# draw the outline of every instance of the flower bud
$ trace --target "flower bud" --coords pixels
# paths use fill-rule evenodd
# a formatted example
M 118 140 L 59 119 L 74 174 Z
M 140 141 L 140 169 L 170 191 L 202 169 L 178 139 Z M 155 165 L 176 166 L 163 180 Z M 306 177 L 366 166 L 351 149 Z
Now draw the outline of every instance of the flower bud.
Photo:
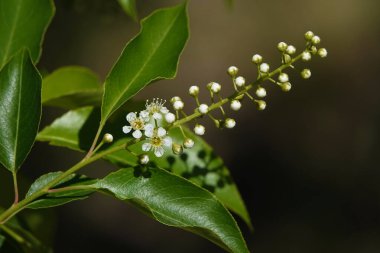
M 204 135 L 205 133 L 205 127 L 203 126 L 204 125 L 196 124 L 194 128 L 194 130 L 195 134 L 200 135 Z
M 231 77 L 235 77 L 238 73 L 238 68 L 235 66 L 230 66 L 227 71 L 228 73 Z
M 227 128 L 232 129 L 236 124 L 235 120 L 230 118 L 227 118 L 224 122 L 224 126 Z
M 280 86 L 282 90 L 282 91 L 287 92 L 291 90 L 291 83 L 289 82 L 284 82 L 286 83 L 281 83 Z
M 311 31 L 309 31 L 305 33 L 305 39 L 308 41 L 310 41 L 314 35 L 315 34 Z
M 285 54 L 283 55 L 284 59 L 284 63 L 286 64 L 291 62 L 292 61 L 292 57 L 288 54 Z
M 309 69 L 305 69 L 301 71 L 301 77 L 305 79 L 309 79 L 311 76 L 311 71 Z
M 192 148 L 194 145 L 194 141 L 192 139 L 188 138 L 186 138 L 183 143 L 183 146 L 186 148 Z
M 286 52 L 290 55 L 294 54 L 296 52 L 296 48 L 292 45 L 290 45 L 286 48 Z
M 165 113 L 165 118 L 166 122 L 170 124 L 174 122 L 176 120 L 176 116 L 172 113 L 167 113 L 166 115 Z
M 147 154 L 143 154 L 139 156 L 139 161 L 140 165 L 144 165 L 148 164 L 149 160 L 149 156 Z
M 256 91 L 256 95 L 261 98 L 265 97 L 267 94 L 266 90 L 262 87 L 258 87 Z
M 195 85 L 193 87 L 192 85 L 189 89 L 189 93 L 190 95 L 195 97 L 196 96 L 199 94 L 199 87 Z
M 328 52 L 327 51 L 325 48 L 320 48 L 318 51 L 318 55 L 322 58 L 328 57 L 327 56 Z
M 277 47 L 280 52 L 284 52 L 287 48 L 288 47 L 286 43 L 285 42 L 281 42 L 279 43 L 278 43 Z
M 182 145 L 181 145 L 174 143 L 172 145 L 172 150 L 174 154 L 179 155 L 183 153 L 183 149 Z
M 113 142 L 113 135 L 112 135 L 108 133 L 106 133 L 103 137 L 104 144 L 105 143 L 109 143 Z
M 263 59 L 261 55 L 257 54 L 255 54 L 254 56 L 253 54 L 252 61 L 252 62 L 256 64 L 260 64 L 261 63 Z
M 236 78 L 235 81 L 236 86 L 241 87 L 245 85 L 245 78 L 241 76 L 240 76 Z
M 181 110 L 183 109 L 184 105 L 184 103 L 182 101 L 178 100 L 179 101 L 175 101 L 173 105 L 173 107 L 176 111 Z
M 258 110 L 264 110 L 266 107 L 266 102 L 262 100 L 256 100 Z
M 279 73 L 278 80 L 282 83 L 284 83 L 289 81 L 289 78 L 287 74 L 285 73 L 281 73 L 280 75 Z
M 198 108 L 199 112 L 202 114 L 207 114 L 208 112 L 208 105 L 206 104 L 201 104 Z
M 213 82 L 212 81 L 210 88 L 210 89 L 213 93 L 217 93 L 216 94 L 220 92 L 221 88 L 221 85 L 219 83 Z
M 268 64 L 266 63 L 262 63 L 259 68 L 261 72 L 266 73 L 268 72 L 270 68 Z
M 305 51 L 305 52 L 302 53 L 302 60 L 305 61 L 305 62 L 310 60 L 311 59 L 311 55 L 310 52 Z
M 231 109 L 235 111 L 238 111 L 241 107 L 241 102 L 238 100 L 232 100 L 230 106 Z
M 319 44 L 321 41 L 320 37 L 315 35 L 315 36 L 312 37 L 311 42 L 315 45 Z
M 310 49 L 312 54 L 315 55 L 316 55 L 318 51 L 316 47 L 314 46 L 312 46 L 311 49 Z
M 174 97 L 172 97 L 170 101 L 173 105 L 176 101 L 182 101 L 180 97 L 176 96 Z

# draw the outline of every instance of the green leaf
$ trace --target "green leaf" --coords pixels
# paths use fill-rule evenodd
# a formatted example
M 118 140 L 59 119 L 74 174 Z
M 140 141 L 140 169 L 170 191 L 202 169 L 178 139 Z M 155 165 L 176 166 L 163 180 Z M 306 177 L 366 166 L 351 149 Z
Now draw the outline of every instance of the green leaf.
M 89 105 L 100 105 L 102 93 L 101 82 L 98 76 L 88 68 L 77 66 L 66 66 L 68 67 L 63 67 L 55 71 L 51 74 L 45 77 L 42 82 L 42 101 L 43 105 L 60 107 L 66 109 L 73 109 Z
M 85 199 L 96 190 L 92 189 L 70 189 L 74 186 L 86 186 L 94 183 L 97 181 L 84 176 L 72 174 L 64 180 L 58 184 L 52 189 L 63 188 L 68 190 L 56 192 L 52 192 L 41 197 L 31 203 L 26 207 L 33 209 L 48 208 L 63 205 L 73 201 Z M 26 195 L 27 197 L 38 191 L 42 189 L 53 180 L 59 176 L 63 174 L 63 172 L 59 171 L 57 172 L 53 172 L 43 175 L 34 182 L 31 186 Z
M 142 28 L 140 33 L 127 44 L 118 60 L 109 74 L 105 82 L 105 91 L 103 99 L 101 119 L 103 125 L 112 113 L 147 85 L 153 81 L 164 78 L 169 79 L 175 76 L 180 55 L 188 38 L 188 22 L 186 10 L 186 4 L 182 4 L 176 7 L 158 10 L 142 21 Z
M 9 170 L 14 172 L 18 170 L 30 151 L 35 139 L 38 129 L 41 113 L 41 78 L 37 70 L 34 66 L 26 50 L 22 50 L 16 55 L 12 59 L 0 72 L 0 156 L 0 162 Z
M 224 164 L 221 158 L 214 153 L 209 145 L 201 138 L 196 136 L 189 130 L 184 128 L 187 136 L 191 138 L 196 142 L 192 149 L 185 149 L 183 156 L 175 156 L 170 152 L 166 152 L 164 157 L 160 159 L 150 156 L 152 160 L 161 167 L 190 180 L 214 193 L 221 202 L 228 208 L 240 216 L 247 224 L 250 228 L 252 227 L 249 215 L 235 183 L 231 177 L 228 169 Z M 97 123 L 100 117 L 98 110 L 90 107 L 85 107 L 67 113 L 55 120 L 52 124 L 41 131 L 38 135 L 37 140 L 42 141 L 47 141 L 52 145 L 65 147 L 79 151 L 87 150 L 91 144 L 91 137 L 95 135 Z M 113 116 L 105 127 L 104 131 L 113 134 L 115 140 L 119 140 L 113 145 L 117 145 L 121 142 L 126 142 L 125 136 L 121 130 L 122 126 L 126 124 L 125 115 L 127 114 L 121 111 Z M 124 150 L 113 153 L 105 158 L 122 167 L 129 166 L 134 166 L 138 163 L 136 157 Z M 177 129 L 171 129 L 170 135 L 176 143 L 182 143 L 181 132 Z M 141 154 L 141 143 L 130 148 L 135 152 Z
M 128 15 L 135 21 L 139 20 L 138 19 L 138 17 L 136 5 L 136 1 L 134 0 L 118 0 L 119 3 L 127 15 Z
M 0 249 L 1 249 L 5 240 L 5 237 L 0 234 Z
M 49 24 L 54 14 L 55 10 L 54 4 L 52 0 L 0 0 L 0 7 L 0 69 L 7 63 L 10 58 L 22 48 L 26 48 L 30 50 L 32 59 L 34 63 L 38 62 L 41 52 L 41 47 L 43 38 Z
M 181 228 L 202 236 L 206 238 L 228 251 L 241 253 L 248 252 L 245 242 L 237 225 L 233 218 L 218 200 L 209 192 L 195 185 L 184 179 L 174 175 L 164 170 L 156 168 L 149 168 L 146 172 L 136 168 L 128 168 L 119 170 L 110 174 L 96 183 L 95 187 L 102 190 L 106 190 L 114 194 L 118 198 L 122 200 L 128 200 L 146 211 L 156 220 L 164 224 Z

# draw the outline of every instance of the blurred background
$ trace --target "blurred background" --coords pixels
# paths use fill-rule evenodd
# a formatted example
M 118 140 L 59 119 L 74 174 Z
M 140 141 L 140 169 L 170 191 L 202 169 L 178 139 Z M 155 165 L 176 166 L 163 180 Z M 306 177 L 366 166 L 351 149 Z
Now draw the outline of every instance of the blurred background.
M 252 81 L 256 78 L 255 66 L 251 64 L 251 55 L 259 52 L 273 68 L 281 63 L 276 47 L 278 42 L 285 41 L 301 50 L 304 45 L 303 34 L 310 29 L 322 38 L 322 45 L 330 52 L 326 60 L 315 56 L 309 65 L 312 72 L 311 80 L 300 80 L 298 71 L 288 71 L 293 85 L 291 92 L 285 93 L 270 83 L 265 84 L 268 94 L 266 111 L 258 112 L 252 103 L 246 100 L 241 111 L 230 115 L 236 119 L 237 125 L 233 130 L 218 130 L 208 121 L 205 138 L 229 167 L 249 210 L 255 230 L 252 234 L 240 219 L 239 222 L 251 251 L 261 253 L 285 252 L 298 253 L 330 252 L 363 253 L 380 252 L 380 90 L 378 72 L 380 57 L 379 43 L 380 35 L 380 2 L 376 0 L 289 0 L 285 1 L 250 0 L 224 1 L 220 0 L 200 1 L 189 1 L 190 28 L 191 37 L 181 58 L 177 77 L 173 80 L 155 82 L 137 96 L 142 99 L 157 97 L 168 99 L 177 94 L 185 97 L 189 86 L 195 84 L 204 87 L 210 80 L 223 84 L 223 95 L 232 92 L 231 82 L 226 74 L 227 66 L 236 65 L 247 80 Z M 166 227 L 151 220 L 132 207 L 103 196 L 96 195 L 85 201 L 72 203 L 46 212 L 46 217 L 57 222 L 49 230 L 56 253 L 77 252 L 169 252 L 224 252 L 202 238 L 180 230 Z M 56 0 L 57 11 L 45 39 L 43 53 L 39 68 L 49 72 L 66 65 L 82 65 L 96 71 L 103 80 L 126 44 L 139 30 L 139 26 L 123 13 L 115 0 Z M 67 168 L 80 158 L 81 154 L 39 143 L 35 147 L 22 171 L 31 181 L 47 171 Z M 144 17 L 157 8 L 176 4 L 181 1 L 153 1 L 141 0 L 137 2 L 140 17 Z M 100 162 L 85 170 L 91 175 L 101 175 L 113 168 L 108 163 Z M 64 111 L 49 108 L 44 110 L 43 127 Z M 189 98 L 187 104 L 193 103 Z

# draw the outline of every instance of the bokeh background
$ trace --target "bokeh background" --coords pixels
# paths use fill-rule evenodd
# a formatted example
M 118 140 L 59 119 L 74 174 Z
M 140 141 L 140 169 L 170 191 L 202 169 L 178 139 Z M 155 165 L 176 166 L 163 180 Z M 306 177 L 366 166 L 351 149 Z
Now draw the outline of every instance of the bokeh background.
M 231 8 L 231 1 L 213 0 L 206 1 L 194 0 L 189 2 L 191 37 L 181 58 L 177 77 L 173 80 L 155 82 L 137 96 L 143 99 L 157 97 L 168 99 L 176 94 L 185 97 L 189 86 L 196 84 L 203 87 L 210 81 L 220 82 L 226 95 L 232 91 L 231 82 L 225 72 L 229 65 L 236 65 L 250 82 L 256 78 L 256 71 L 250 60 L 253 53 L 259 53 L 275 68 L 281 61 L 275 45 L 280 41 L 285 41 L 301 49 L 304 45 L 303 33 L 310 29 L 322 37 L 322 45 L 328 49 L 329 54 L 327 59 L 314 58 L 310 65 L 313 77 L 309 80 L 301 80 L 297 71 L 288 71 L 294 88 L 287 94 L 268 83 L 267 109 L 261 113 L 247 100 L 242 109 L 233 115 L 238 125 L 232 130 L 218 130 L 208 123 L 205 138 L 224 159 L 241 191 L 250 212 L 255 230 L 254 234 L 239 220 L 251 252 L 272 253 L 276 252 L 303 253 L 326 252 L 365 253 L 380 252 L 380 89 L 379 76 L 380 2 L 376 0 L 286 0 L 235 0 Z M 45 216 L 56 223 L 44 231 L 51 236 L 56 253 L 79 252 L 169 252 L 223 252 L 219 248 L 199 237 L 180 230 L 166 227 L 151 220 L 133 208 L 110 198 L 96 195 L 83 202 L 77 202 L 46 212 Z M 126 43 L 138 32 L 140 26 L 124 14 L 115 0 L 55 0 L 57 8 L 56 15 L 47 33 L 40 68 L 48 72 L 65 65 L 82 65 L 91 68 L 104 79 Z M 82 156 L 70 151 L 37 143 L 21 173 L 32 180 L 46 171 L 66 169 Z M 173 5 L 181 1 L 156 1 L 138 0 L 139 17 L 144 17 L 156 8 Z M 96 176 L 113 169 L 108 163 L 100 162 L 87 168 L 86 172 Z M 44 109 L 43 126 L 64 112 L 56 109 Z

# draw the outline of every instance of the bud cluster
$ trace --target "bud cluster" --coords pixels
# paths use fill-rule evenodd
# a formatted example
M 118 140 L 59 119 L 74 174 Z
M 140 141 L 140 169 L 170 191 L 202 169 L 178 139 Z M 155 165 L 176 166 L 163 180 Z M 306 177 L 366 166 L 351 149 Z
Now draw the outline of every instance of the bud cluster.
M 252 83 L 248 84 L 245 77 L 239 75 L 239 69 L 235 66 L 231 66 L 226 70 L 232 80 L 232 84 L 235 91 L 233 94 L 225 98 L 221 96 L 222 85 L 217 82 L 210 82 L 205 86 L 210 96 L 210 103 L 201 103 L 199 99 L 200 87 L 196 85 L 191 86 L 188 91 L 189 95 L 195 99 L 196 107 L 191 115 L 187 115 L 184 110 L 185 104 L 180 97 L 176 96 L 171 99 L 170 102 L 175 113 L 170 112 L 164 105 L 166 101 L 159 99 L 154 99 L 150 103 L 147 101 L 145 110 L 138 113 L 129 113 L 126 118 L 129 124 L 123 127 L 123 132 L 127 134 L 131 131 L 133 137 L 137 139 L 142 139 L 147 141 L 142 146 L 142 150 L 146 152 L 152 150 L 157 157 L 161 157 L 164 152 L 164 147 L 170 147 L 174 154 L 181 154 L 184 149 L 193 147 L 195 143 L 191 138 L 188 138 L 182 128 L 182 124 L 195 120 L 194 133 L 198 135 L 204 135 L 206 131 L 205 127 L 196 120 L 207 116 L 213 121 L 218 128 L 226 128 L 230 129 L 235 127 L 236 121 L 232 118 L 228 117 L 223 107 L 227 103 L 232 111 L 237 111 L 241 109 L 243 99 L 246 97 L 256 104 L 258 110 L 264 110 L 267 106 L 265 99 L 267 96 L 267 91 L 263 86 L 265 81 L 270 81 L 280 87 L 282 91 L 286 92 L 290 91 L 292 87 L 289 76 L 284 70 L 288 68 L 295 69 L 294 63 L 299 60 L 306 62 L 310 61 L 313 55 L 318 55 L 322 58 L 327 57 L 327 50 L 324 48 L 316 48 L 321 42 L 320 36 L 315 35 L 312 31 L 305 32 L 306 46 L 297 56 L 296 54 L 297 50 L 295 46 L 283 42 L 277 43 L 277 48 L 281 54 L 281 65 L 272 71 L 269 64 L 265 62 L 263 57 L 257 53 L 252 56 L 252 63 L 256 65 L 258 76 L 256 80 Z M 170 129 L 176 127 L 180 128 L 183 136 L 183 143 L 173 143 L 171 138 L 167 134 Z M 311 73 L 310 69 L 303 69 L 299 72 L 302 78 L 307 79 L 311 77 Z M 147 164 L 150 158 L 145 154 L 139 157 L 141 164 Z M 223 118 L 219 119 L 215 118 L 212 112 L 219 108 Z M 110 141 L 109 135 L 104 141 Z M 253 91 L 252 95 L 249 91 Z

